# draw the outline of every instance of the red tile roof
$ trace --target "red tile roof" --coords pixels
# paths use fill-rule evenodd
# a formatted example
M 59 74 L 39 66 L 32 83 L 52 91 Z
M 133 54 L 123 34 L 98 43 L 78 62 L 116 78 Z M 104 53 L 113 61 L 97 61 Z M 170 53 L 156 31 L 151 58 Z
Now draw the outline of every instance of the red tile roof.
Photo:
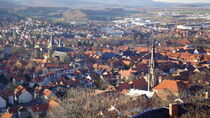
M 49 104 L 47 103 L 45 104 L 41 104 L 33 106 L 30 106 L 30 107 L 33 113 L 34 112 L 43 112 L 48 110 L 49 106 Z
M 50 89 L 45 89 L 43 92 L 44 96 L 48 97 L 49 96 L 52 94 L 52 91 L 48 90 Z
M 49 103 L 49 107 L 51 108 L 55 108 L 59 106 L 59 103 L 55 102 L 57 101 L 51 100 Z
M 159 90 L 168 89 L 172 92 L 178 93 L 180 89 L 177 82 L 174 80 L 163 80 L 162 82 L 153 88 L 153 90 Z
M 119 85 L 115 87 L 117 91 L 121 91 L 125 89 L 127 89 L 127 90 L 131 88 L 131 84 L 130 86 L 128 82 L 124 82 L 126 83 L 120 83 Z
M 132 69 L 128 69 L 130 70 L 123 70 L 119 71 L 119 74 L 124 77 L 129 77 L 132 73 Z
M 132 82 L 136 89 L 139 89 L 147 85 L 147 83 L 144 78 L 140 78 L 140 79 L 133 80 Z
M 12 118 L 13 114 L 7 112 L 3 114 L 1 118 Z

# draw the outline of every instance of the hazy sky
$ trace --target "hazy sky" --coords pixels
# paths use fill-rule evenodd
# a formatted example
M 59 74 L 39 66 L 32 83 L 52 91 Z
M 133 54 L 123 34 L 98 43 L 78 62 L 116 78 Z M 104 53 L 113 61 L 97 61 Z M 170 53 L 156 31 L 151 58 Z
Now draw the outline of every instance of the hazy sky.
M 153 0 L 156 1 L 169 2 L 182 3 L 210 3 L 210 0 Z

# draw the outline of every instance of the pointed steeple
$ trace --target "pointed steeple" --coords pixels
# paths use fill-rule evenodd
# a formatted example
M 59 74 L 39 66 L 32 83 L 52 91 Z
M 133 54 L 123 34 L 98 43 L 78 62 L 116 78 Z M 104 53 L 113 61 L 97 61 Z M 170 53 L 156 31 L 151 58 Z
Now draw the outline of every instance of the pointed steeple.
M 52 56 L 54 46 L 54 42 L 52 34 L 51 33 L 50 40 L 50 41 L 48 45 L 48 58 L 51 58 Z
M 54 42 L 52 34 L 50 37 L 50 41 L 48 46 L 51 50 L 53 48 Z
M 155 74 L 155 57 L 154 59 L 155 54 L 153 53 L 155 53 L 154 42 L 153 42 L 151 50 L 151 56 L 149 64 L 148 80 L 148 91 L 152 90 L 150 89 L 157 85 L 157 80 Z
M 63 47 L 62 39 L 59 39 L 59 42 L 58 47 Z
M 155 68 L 155 64 L 154 53 L 155 53 L 154 48 L 154 44 L 152 44 L 151 54 L 150 63 L 150 68 L 154 68 L 153 69 Z

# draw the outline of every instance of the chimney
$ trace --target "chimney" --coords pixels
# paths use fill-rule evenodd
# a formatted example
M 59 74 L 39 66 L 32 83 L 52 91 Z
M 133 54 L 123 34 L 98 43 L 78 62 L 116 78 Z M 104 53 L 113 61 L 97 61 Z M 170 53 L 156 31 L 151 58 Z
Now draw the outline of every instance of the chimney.
M 204 98 L 207 99 L 209 98 L 209 93 L 207 92 L 209 91 L 205 92 Z
M 176 104 L 171 104 L 173 103 L 169 104 L 169 118 L 177 118 L 178 113 L 178 109 Z

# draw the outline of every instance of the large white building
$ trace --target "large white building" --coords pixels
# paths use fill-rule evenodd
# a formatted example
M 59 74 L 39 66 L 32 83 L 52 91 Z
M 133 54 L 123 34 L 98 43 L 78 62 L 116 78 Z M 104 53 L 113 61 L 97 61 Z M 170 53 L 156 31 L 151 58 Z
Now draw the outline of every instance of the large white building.
M 203 26 L 199 25 L 177 25 L 177 29 L 190 30 L 199 29 Z

